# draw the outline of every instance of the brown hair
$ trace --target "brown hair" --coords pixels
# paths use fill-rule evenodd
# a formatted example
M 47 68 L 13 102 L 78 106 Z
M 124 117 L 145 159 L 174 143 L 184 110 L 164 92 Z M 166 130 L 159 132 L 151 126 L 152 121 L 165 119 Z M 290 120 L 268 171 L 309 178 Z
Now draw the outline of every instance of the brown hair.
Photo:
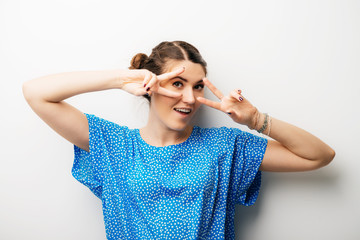
M 164 41 L 152 49 L 152 53 L 148 56 L 143 53 L 139 53 L 134 56 L 131 61 L 131 65 L 128 69 L 146 69 L 158 75 L 162 74 L 165 70 L 166 64 L 169 60 L 188 60 L 194 63 L 201 64 L 204 70 L 206 76 L 207 72 L 206 68 L 207 64 L 202 57 L 199 51 L 192 45 L 186 42 L 182 41 L 171 41 L 173 42 Z M 149 97 L 145 97 L 149 100 Z

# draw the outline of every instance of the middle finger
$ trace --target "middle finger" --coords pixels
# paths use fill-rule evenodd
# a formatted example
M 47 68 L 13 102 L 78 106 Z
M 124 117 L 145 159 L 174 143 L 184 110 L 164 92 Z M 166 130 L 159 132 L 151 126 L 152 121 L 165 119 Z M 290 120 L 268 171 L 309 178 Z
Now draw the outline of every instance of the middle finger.
M 159 87 L 156 92 L 159 94 L 169 97 L 178 98 L 176 97 L 181 97 L 182 95 L 182 94 L 177 92 L 171 91 L 165 88 L 161 87 Z
M 146 91 L 147 91 L 152 87 L 155 85 L 158 80 L 156 75 L 153 73 L 151 73 L 151 77 L 150 81 L 146 84 Z

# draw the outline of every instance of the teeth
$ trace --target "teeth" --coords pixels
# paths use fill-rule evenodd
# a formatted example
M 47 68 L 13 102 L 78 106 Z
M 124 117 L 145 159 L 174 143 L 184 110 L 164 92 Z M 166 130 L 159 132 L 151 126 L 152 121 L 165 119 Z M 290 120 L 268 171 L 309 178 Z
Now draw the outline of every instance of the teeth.
M 179 109 L 175 108 L 175 110 L 181 112 L 186 113 L 190 113 L 191 111 L 191 109 Z

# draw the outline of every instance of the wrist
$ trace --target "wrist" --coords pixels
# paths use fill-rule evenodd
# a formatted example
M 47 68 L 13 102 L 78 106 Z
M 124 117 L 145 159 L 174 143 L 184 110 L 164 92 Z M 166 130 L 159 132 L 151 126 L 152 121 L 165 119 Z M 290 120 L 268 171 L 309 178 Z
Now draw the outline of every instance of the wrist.
M 259 126 L 256 126 L 259 128 L 256 128 L 256 131 L 260 133 L 264 133 L 264 131 L 268 128 L 269 122 L 269 118 L 270 118 L 268 114 L 266 113 L 262 113 L 261 116 L 261 120 L 258 122 L 263 123 Z
M 126 77 L 127 76 L 126 73 L 127 70 L 114 70 L 115 77 L 114 80 L 113 85 L 114 83 L 114 88 L 121 89 L 122 89 L 125 84 L 124 85 L 124 80 Z
M 250 125 L 248 125 L 249 129 L 253 130 L 257 130 L 261 127 L 258 127 L 261 122 L 262 114 L 258 111 L 259 110 L 255 108 L 255 114 L 254 112 L 253 117 Z
M 256 112 L 254 115 L 252 123 L 252 127 L 248 126 L 251 130 L 255 130 L 260 133 L 265 134 L 269 136 L 270 134 L 271 121 L 271 117 L 266 113 L 260 113 L 257 109 Z

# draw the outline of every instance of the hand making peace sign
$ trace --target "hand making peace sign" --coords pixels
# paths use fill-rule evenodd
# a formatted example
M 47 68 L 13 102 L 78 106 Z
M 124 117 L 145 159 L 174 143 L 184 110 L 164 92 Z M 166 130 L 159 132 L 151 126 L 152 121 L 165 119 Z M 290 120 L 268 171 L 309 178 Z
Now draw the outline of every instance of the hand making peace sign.
M 231 91 L 229 96 L 224 96 L 207 78 L 203 78 L 203 82 L 220 101 L 220 102 L 211 101 L 202 97 L 198 97 L 197 100 L 202 103 L 208 106 L 216 109 L 226 113 L 236 122 L 247 126 L 251 129 L 253 129 L 255 125 L 256 120 L 255 120 L 257 113 L 258 115 L 258 110 L 246 99 L 241 95 L 241 90 L 236 89 L 236 90 Z
M 184 72 L 185 68 L 181 67 L 176 69 L 173 71 L 169 72 L 159 75 L 157 75 L 145 69 L 127 70 L 122 77 L 123 78 L 121 89 L 126 91 L 132 94 L 137 96 L 141 96 L 146 94 L 150 95 L 154 92 L 160 94 L 170 97 L 180 97 L 182 94 L 172 91 L 168 90 L 160 86 L 160 82 L 171 79 L 179 75 Z

